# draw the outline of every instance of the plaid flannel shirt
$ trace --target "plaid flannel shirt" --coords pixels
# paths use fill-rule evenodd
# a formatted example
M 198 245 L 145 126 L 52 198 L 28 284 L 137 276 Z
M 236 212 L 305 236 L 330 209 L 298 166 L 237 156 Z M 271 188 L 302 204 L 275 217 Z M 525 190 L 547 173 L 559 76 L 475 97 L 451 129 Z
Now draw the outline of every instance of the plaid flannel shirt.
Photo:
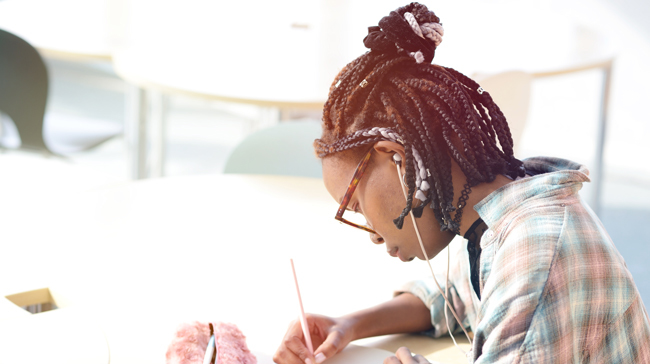
M 513 181 L 488 196 L 474 207 L 489 228 L 481 237 L 480 288 L 482 300 L 478 299 L 471 285 L 466 239 L 452 244 L 456 259 L 450 274 L 450 299 L 464 325 L 471 328 L 474 334 L 472 354 L 475 363 L 650 363 L 650 325 L 647 312 L 625 263 L 598 218 L 581 200 L 578 194 L 583 182 L 589 182 L 588 171 L 583 166 L 566 160 L 542 157 L 524 161 L 529 177 Z M 409 283 L 398 292 L 412 292 L 430 308 L 433 328 L 428 334 L 437 337 L 448 332 L 444 316 L 444 301 L 430 278 Z M 453 316 L 449 313 L 451 329 L 460 333 L 458 325 L 452 325 Z M 439 281 L 444 290 L 444 275 L 437 275 Z

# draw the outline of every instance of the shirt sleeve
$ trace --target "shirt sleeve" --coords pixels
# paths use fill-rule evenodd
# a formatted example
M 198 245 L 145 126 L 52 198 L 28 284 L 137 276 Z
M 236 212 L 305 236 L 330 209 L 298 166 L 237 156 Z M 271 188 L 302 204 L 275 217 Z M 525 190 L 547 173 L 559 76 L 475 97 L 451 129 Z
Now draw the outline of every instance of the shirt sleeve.
M 449 244 L 450 254 L 450 262 L 448 295 L 451 304 L 465 328 L 471 328 L 476 317 L 475 303 L 478 299 L 473 291 L 469 278 L 469 270 L 468 255 L 466 247 L 467 243 L 465 239 L 457 237 Z M 433 329 L 422 333 L 435 338 L 449 333 L 445 315 L 446 308 L 449 327 L 454 334 L 463 332 L 461 326 L 456 320 L 450 310 L 446 307 L 444 298 L 432 277 L 426 278 L 406 283 L 394 293 L 397 295 L 408 292 L 419 298 L 429 310 Z M 447 271 L 447 252 L 443 251 L 435 258 L 431 262 L 437 282 L 444 293 L 447 285 L 446 275 Z

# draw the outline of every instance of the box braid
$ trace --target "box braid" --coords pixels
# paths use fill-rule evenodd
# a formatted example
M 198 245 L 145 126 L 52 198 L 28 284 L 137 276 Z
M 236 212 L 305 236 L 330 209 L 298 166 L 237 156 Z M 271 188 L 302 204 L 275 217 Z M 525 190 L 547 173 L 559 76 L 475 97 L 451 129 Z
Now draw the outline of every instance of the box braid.
M 430 205 L 443 231 L 448 230 L 458 234 L 463 209 L 473 186 L 492 181 L 501 173 L 513 178 L 525 175 L 524 164 L 513 156 L 513 141 L 505 117 L 488 93 L 470 78 L 453 69 L 431 64 L 443 34 L 439 18 L 424 5 L 413 3 L 393 11 L 379 21 L 379 26 L 371 27 L 363 43 L 371 50 L 345 66 L 333 82 L 323 113 L 323 135 L 313 143 L 319 158 L 386 140 L 398 142 L 405 147 L 405 182 L 408 188 L 406 207 L 393 223 L 401 230 L 406 215 L 412 210 L 416 217 L 420 217 L 425 206 Z M 465 174 L 467 181 L 455 205 L 451 172 L 452 158 Z M 422 203 L 412 209 L 414 199 L 419 199 Z

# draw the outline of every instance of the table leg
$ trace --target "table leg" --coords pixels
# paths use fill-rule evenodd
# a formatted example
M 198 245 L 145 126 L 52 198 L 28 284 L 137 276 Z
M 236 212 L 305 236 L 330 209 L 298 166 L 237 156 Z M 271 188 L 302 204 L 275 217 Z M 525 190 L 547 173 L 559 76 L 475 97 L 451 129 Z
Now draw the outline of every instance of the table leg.
M 126 102 L 127 108 L 125 135 L 125 139 L 127 143 L 128 157 L 128 166 L 131 179 L 141 179 L 146 177 L 146 152 L 147 146 L 146 129 L 147 117 L 146 90 L 134 85 L 129 85 Z
M 164 175 L 165 123 L 167 104 L 167 96 L 156 90 L 149 90 L 131 85 L 127 97 L 127 120 L 125 133 L 127 142 L 129 173 L 132 179 L 142 179 L 150 177 L 160 177 Z
M 4 113 L 1 110 L 0 113 L 0 139 L 1 141 L 3 137 L 4 127 L 4 118 L 6 117 Z
M 165 94 L 157 90 L 149 90 L 150 118 L 149 122 L 150 142 L 149 144 L 150 148 L 149 173 L 148 177 L 164 177 L 166 133 L 166 121 L 168 98 Z

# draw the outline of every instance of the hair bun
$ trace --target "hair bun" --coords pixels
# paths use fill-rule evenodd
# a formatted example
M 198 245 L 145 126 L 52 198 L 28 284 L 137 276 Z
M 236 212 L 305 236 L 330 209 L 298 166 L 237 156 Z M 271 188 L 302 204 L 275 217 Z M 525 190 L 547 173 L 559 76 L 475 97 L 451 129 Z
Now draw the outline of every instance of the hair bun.
M 425 61 L 429 63 L 434 59 L 436 47 L 441 43 L 444 31 L 438 17 L 425 6 L 415 2 L 399 8 L 380 20 L 378 26 L 368 27 L 368 34 L 364 39 L 364 45 L 373 51 L 389 54 L 398 53 L 402 50 L 414 58 L 419 63 Z

